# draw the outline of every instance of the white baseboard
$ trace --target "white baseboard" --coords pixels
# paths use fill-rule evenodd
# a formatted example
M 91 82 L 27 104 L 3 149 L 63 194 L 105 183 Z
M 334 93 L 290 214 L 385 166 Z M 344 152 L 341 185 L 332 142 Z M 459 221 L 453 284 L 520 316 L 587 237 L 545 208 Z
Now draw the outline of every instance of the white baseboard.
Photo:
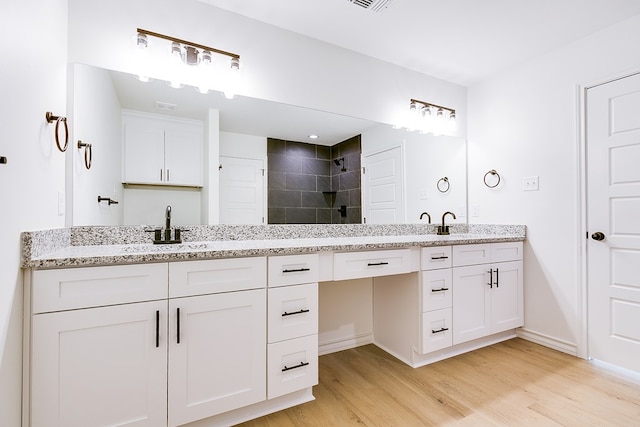
M 354 348 L 365 345 L 373 343 L 373 334 L 371 333 L 369 334 L 353 337 L 347 339 L 336 341 L 321 343 L 319 343 L 318 354 L 320 356 L 336 352 Z
M 625 368 L 595 359 L 591 359 L 590 362 L 593 366 L 599 369 L 604 370 L 615 376 L 624 380 L 632 382 L 636 384 L 640 384 L 640 372 L 633 371 Z
M 523 328 L 521 328 L 516 330 L 516 335 L 521 338 L 541 345 L 547 347 L 572 355 L 577 357 L 577 344 L 562 340 L 543 334 Z

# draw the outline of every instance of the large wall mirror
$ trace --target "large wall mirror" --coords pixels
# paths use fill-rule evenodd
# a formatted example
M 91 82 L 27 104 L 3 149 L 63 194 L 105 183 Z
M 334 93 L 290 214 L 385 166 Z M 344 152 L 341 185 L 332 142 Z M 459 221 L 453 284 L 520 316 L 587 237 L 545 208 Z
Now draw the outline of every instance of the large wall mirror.
M 75 142 L 67 155 L 67 225 L 160 225 L 164 223 L 165 206 L 172 205 L 173 224 L 258 223 L 355 223 L 365 218 L 368 223 L 393 222 L 427 222 L 426 211 L 435 223 L 445 210 L 455 212 L 459 222 L 467 222 L 466 141 L 460 138 L 426 135 L 393 129 L 390 125 L 336 114 L 240 96 L 228 100 L 220 93 L 201 94 L 193 87 L 173 88 L 161 81 L 140 82 L 132 75 L 74 63 L 70 68 L 70 119 Z M 136 163 L 124 164 L 125 127 L 132 116 L 190 125 L 198 124 L 202 137 L 202 180 L 196 185 L 126 183 L 124 169 L 142 170 L 163 155 L 150 149 L 137 154 Z M 167 161 L 180 162 L 181 155 L 189 151 L 187 140 L 179 139 L 177 151 L 166 153 Z M 77 141 L 91 144 L 91 168 L 86 167 L 86 147 L 78 148 Z M 158 133 L 155 125 L 141 126 L 139 133 Z M 195 169 L 187 161 L 186 169 Z

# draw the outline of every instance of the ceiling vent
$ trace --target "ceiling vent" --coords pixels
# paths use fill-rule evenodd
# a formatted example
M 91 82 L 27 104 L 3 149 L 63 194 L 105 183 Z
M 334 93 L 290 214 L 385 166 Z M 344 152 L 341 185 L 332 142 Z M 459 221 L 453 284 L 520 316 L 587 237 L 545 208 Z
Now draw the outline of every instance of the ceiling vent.
M 156 109 L 163 111 L 176 111 L 178 105 L 169 103 L 166 102 L 156 101 Z
M 380 12 L 388 7 L 388 5 L 392 0 L 347 0 L 356 5 L 369 10 L 376 12 Z

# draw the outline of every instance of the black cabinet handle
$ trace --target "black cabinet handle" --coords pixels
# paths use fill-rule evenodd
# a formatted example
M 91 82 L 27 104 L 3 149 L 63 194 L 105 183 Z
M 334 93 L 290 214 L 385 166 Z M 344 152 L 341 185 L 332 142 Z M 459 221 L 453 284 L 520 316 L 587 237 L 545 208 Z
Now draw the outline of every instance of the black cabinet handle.
M 306 313 L 310 312 L 310 310 L 308 309 L 301 309 L 301 310 L 293 312 L 286 312 L 282 313 L 282 317 Z
M 499 287 L 499 269 L 497 268 L 495 269 L 496 277 L 496 281 L 495 283 L 496 287 Z
M 177 308 L 177 319 L 176 323 L 177 333 L 177 344 L 180 344 L 180 308 Z
M 298 269 L 286 269 L 282 270 L 282 273 L 288 273 L 299 272 L 303 272 L 310 271 L 310 268 L 300 268 Z
M 432 334 L 434 334 L 442 332 L 449 330 L 449 328 L 444 328 L 444 327 L 438 330 L 432 330 Z
M 156 310 L 156 328 L 155 332 L 156 338 L 155 336 L 156 344 L 156 348 L 160 347 L 159 346 L 159 310 Z
M 437 289 L 432 289 L 431 292 L 441 292 L 449 290 L 449 288 L 441 288 Z
M 286 366 L 286 364 L 282 370 L 282 372 L 284 372 L 295 369 L 303 367 L 309 365 L 309 362 L 301 362 L 301 363 L 295 366 L 289 367 Z
M 486 284 L 490 286 L 490 288 L 493 288 L 493 269 L 491 269 L 487 271 L 490 273 L 490 280 L 488 284 Z
M 368 263 L 367 266 L 378 266 L 387 265 L 390 263 L 388 262 L 378 262 L 376 263 Z
M 446 256 L 442 256 L 434 257 L 432 255 L 431 260 L 438 260 L 447 259 L 450 257 Z

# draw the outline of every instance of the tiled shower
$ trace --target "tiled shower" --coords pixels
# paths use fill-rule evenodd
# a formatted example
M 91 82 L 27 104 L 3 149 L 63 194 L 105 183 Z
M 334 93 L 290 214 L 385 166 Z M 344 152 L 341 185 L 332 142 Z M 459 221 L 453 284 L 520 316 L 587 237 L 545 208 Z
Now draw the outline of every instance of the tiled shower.
M 359 135 L 330 147 L 306 143 L 269 138 L 267 142 L 268 170 L 268 224 L 320 224 L 361 223 L 361 217 L 361 140 Z

